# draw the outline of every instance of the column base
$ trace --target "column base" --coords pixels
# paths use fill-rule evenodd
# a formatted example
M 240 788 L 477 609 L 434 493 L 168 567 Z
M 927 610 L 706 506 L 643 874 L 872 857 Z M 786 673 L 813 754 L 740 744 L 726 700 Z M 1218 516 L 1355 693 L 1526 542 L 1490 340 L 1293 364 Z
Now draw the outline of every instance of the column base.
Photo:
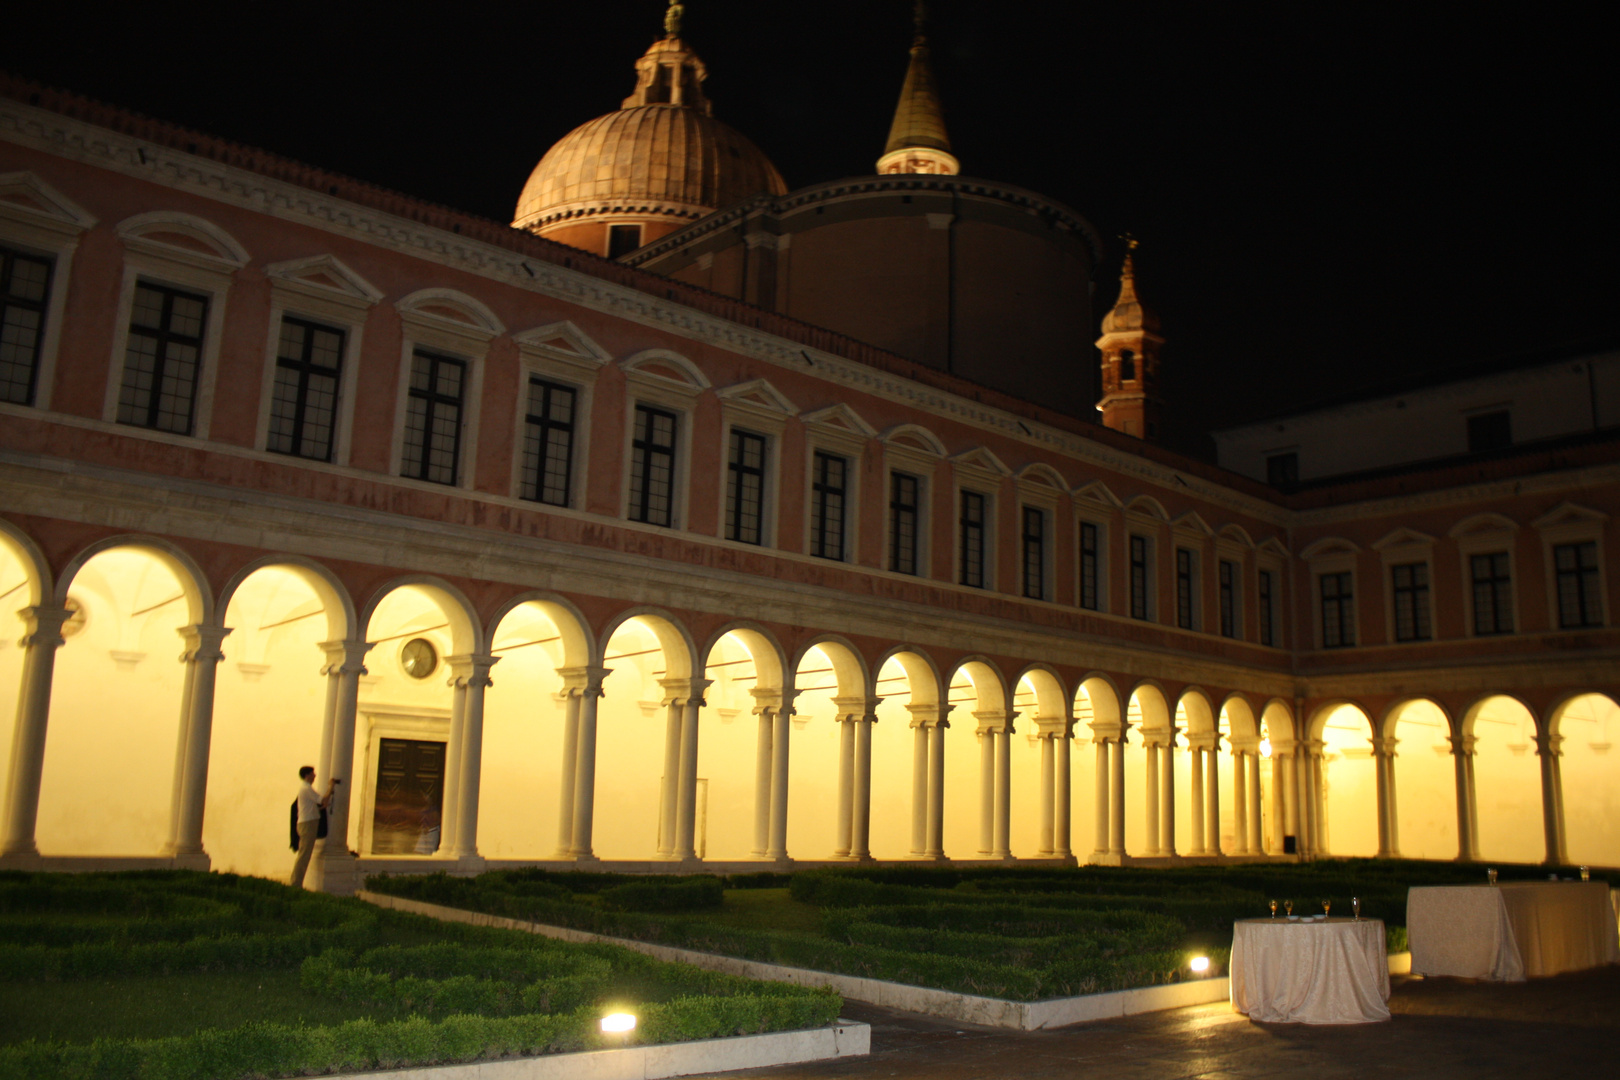
M 458 855 L 455 858 L 456 874 L 480 874 L 487 868 L 487 861 L 476 852 Z
M 173 864 L 175 869 L 196 871 L 207 873 L 211 868 L 211 858 L 205 851 L 177 853 L 172 855 Z
M 1102 851 L 1094 851 L 1087 860 L 1088 865 L 1109 866 L 1118 867 L 1124 865 L 1124 856 L 1122 852 Z
M 350 852 L 335 852 L 329 855 L 319 854 L 312 860 L 311 873 L 311 887 L 315 890 L 334 895 L 351 896 L 363 886 L 363 879 L 357 859 Z
M 43 860 L 37 849 L 27 849 L 0 854 L 0 869 L 32 871 L 40 869 Z

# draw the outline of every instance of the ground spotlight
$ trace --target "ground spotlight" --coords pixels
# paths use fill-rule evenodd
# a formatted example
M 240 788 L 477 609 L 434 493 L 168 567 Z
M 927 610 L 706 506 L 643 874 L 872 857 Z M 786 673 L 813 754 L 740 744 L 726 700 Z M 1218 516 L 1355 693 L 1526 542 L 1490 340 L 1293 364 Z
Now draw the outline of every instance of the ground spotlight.
M 636 1016 L 629 1013 L 620 1012 L 610 1014 L 602 1018 L 600 1026 L 602 1032 L 612 1034 L 625 1033 L 635 1029 L 637 1021 Z
M 1208 957 L 1202 956 L 1198 956 L 1191 959 L 1190 966 L 1191 971 L 1197 974 L 1204 974 L 1210 969 L 1210 961 Z

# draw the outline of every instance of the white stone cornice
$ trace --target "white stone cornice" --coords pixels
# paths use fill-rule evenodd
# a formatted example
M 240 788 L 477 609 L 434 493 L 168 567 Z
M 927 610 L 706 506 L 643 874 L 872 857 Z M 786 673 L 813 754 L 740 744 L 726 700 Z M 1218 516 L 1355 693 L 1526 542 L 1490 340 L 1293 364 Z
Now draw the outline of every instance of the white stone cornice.
M 1446 488 L 1432 491 L 1358 501 L 1298 512 L 1294 525 L 1303 528 L 1391 516 L 1409 515 L 1415 512 L 1490 503 L 1525 495 L 1551 495 L 1620 483 L 1620 461 Z
M 0 99 L 0 139 L 295 223 L 324 230 L 713 345 L 804 374 L 809 373 L 840 385 L 944 417 L 1071 459 L 1081 467 L 1103 468 L 1154 486 L 1180 490 L 1227 510 L 1286 528 L 1291 516 L 1286 508 L 1089 439 L 796 342 L 744 326 L 567 267 L 524 256 L 517 251 L 367 207 L 285 181 L 129 136 L 9 99 Z

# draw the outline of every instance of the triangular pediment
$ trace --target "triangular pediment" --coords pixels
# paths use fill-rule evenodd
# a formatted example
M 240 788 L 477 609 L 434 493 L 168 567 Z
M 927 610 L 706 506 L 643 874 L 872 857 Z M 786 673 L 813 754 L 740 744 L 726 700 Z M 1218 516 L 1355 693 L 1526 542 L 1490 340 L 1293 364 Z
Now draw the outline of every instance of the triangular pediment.
M 1174 520 L 1172 524 L 1173 528 L 1179 531 L 1207 536 L 1214 536 L 1214 530 L 1203 517 L 1194 511 L 1189 511 Z
M 72 234 L 94 227 L 97 221 L 92 215 L 52 186 L 31 172 L 20 171 L 0 174 L 0 215 Z
M 1258 545 L 1259 550 L 1286 559 L 1290 556 L 1288 550 L 1276 537 L 1268 537 Z
M 1013 472 L 1001 459 L 986 447 L 980 446 L 959 453 L 950 459 L 954 466 L 976 469 L 999 476 L 1010 476 Z
M 598 367 L 612 359 L 607 351 L 570 321 L 565 320 L 530 329 L 513 336 L 520 349 L 536 352 L 548 358 L 592 368 Z
M 767 380 L 759 378 L 717 390 L 717 395 L 728 404 L 739 405 L 788 416 L 798 415 L 798 408 Z
M 1124 504 L 1101 480 L 1092 480 L 1081 484 L 1073 489 L 1072 496 L 1078 500 L 1113 509 L 1119 508 Z
M 1570 502 L 1565 502 L 1533 522 L 1533 526 L 1538 529 L 1546 529 L 1562 526 L 1588 524 L 1599 524 L 1607 520 L 1607 515 L 1595 510 Z
M 845 433 L 849 435 L 868 439 L 877 437 L 878 431 L 868 423 L 852 408 L 846 404 L 840 403 L 805 413 L 799 418 L 806 424 Z
M 369 306 L 381 301 L 384 294 L 367 280 L 334 256 L 324 254 L 273 264 L 265 268 L 266 275 L 309 294 L 331 299 L 344 300 Z

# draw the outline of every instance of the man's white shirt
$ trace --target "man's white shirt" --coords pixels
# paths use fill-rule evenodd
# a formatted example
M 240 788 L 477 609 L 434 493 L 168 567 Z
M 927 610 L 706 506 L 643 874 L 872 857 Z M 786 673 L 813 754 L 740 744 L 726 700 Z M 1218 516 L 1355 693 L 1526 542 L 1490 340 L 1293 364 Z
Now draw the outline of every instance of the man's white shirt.
M 297 820 L 300 824 L 320 819 L 320 798 L 309 781 L 301 782 L 297 795 L 297 801 L 298 813 Z

